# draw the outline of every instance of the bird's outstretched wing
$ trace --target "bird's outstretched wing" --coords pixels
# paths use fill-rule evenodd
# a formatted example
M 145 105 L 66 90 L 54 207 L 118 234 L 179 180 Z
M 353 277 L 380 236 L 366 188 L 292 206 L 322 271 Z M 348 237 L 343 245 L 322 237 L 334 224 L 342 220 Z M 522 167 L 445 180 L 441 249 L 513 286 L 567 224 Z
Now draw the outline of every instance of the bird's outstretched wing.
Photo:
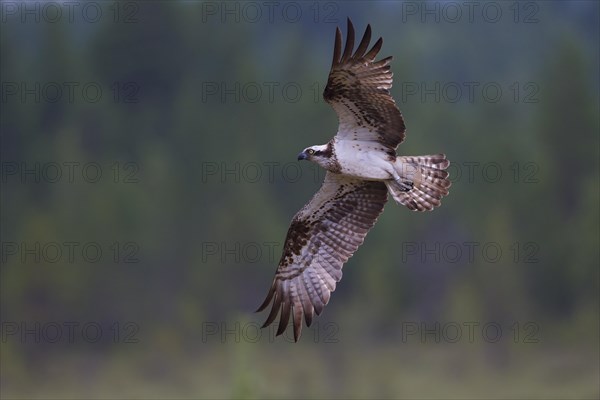
M 378 142 L 390 149 L 395 150 L 405 137 L 405 125 L 400 111 L 390 93 L 393 75 L 390 69 L 391 56 L 378 61 L 374 61 L 382 46 L 383 41 L 380 37 L 372 48 L 367 52 L 371 37 L 371 29 L 369 24 L 356 51 L 352 54 L 354 46 L 354 28 L 349 18 L 346 44 L 342 55 L 342 36 L 338 27 L 336 31 L 333 60 L 327 84 L 323 94 L 325 101 L 332 105 L 338 116 L 339 121 L 338 138 L 343 139 L 370 141 Z
M 311 326 L 313 313 L 320 314 L 342 276 L 342 267 L 358 248 L 382 211 L 387 200 L 387 189 L 384 183 L 375 181 L 366 181 L 349 178 L 328 172 L 321 188 L 313 197 L 294 217 L 287 233 L 282 256 L 271 287 L 265 300 L 257 311 L 262 311 L 272 302 L 271 311 L 263 327 L 269 326 L 280 312 L 277 335 L 283 334 L 288 325 L 290 314 L 292 314 L 295 342 L 301 334 L 303 314 L 307 326 Z

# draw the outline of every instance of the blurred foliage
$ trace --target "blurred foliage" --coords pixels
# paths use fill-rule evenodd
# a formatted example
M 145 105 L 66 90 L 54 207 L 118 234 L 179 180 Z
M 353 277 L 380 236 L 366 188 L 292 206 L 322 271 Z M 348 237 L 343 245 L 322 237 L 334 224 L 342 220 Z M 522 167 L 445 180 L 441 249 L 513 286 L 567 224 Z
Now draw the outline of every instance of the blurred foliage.
M 105 16 L 96 24 L 82 20 L 33 23 L 8 13 L 4 2 L 0 32 L 2 88 L 1 132 L 2 184 L 2 327 L 1 388 L 4 398 L 61 397 L 203 397 L 263 398 L 267 397 L 514 398 L 537 397 L 596 398 L 600 395 L 598 376 L 599 227 L 598 2 L 537 2 L 536 23 L 514 23 L 511 5 L 531 12 L 523 3 L 495 2 L 505 13 L 498 23 L 462 20 L 456 23 L 406 16 L 403 2 L 293 3 L 305 13 L 293 24 L 276 12 L 271 23 L 266 11 L 255 24 L 241 14 L 245 3 L 149 2 L 100 3 Z M 335 114 L 320 98 L 329 68 L 335 25 L 343 26 L 348 15 L 360 32 L 370 22 L 375 36 L 386 38 L 381 55 L 394 55 L 395 86 L 392 91 L 407 121 L 408 137 L 399 150 L 403 155 L 445 152 L 454 164 L 452 193 L 434 213 L 416 214 L 390 203 L 363 246 L 345 267 L 344 277 L 324 313 L 296 345 L 264 329 L 258 342 L 251 340 L 265 315 L 252 314 L 268 290 L 290 219 L 318 188 L 324 174 L 311 165 L 295 163 L 295 154 L 309 145 L 327 142 L 337 129 Z M 49 343 L 6 333 L 7 323 L 96 322 L 106 328 L 134 322 L 136 343 L 105 340 Z M 497 322 L 503 329 L 503 340 L 449 343 L 403 337 L 407 321 L 428 324 Z M 91 242 L 100 244 L 104 255 L 98 263 L 85 262 L 77 251 L 74 262 L 50 263 L 7 253 L 6 242 L 32 247 L 37 243 Z M 103 175 L 97 183 L 88 183 L 78 174 L 68 183 L 66 167 L 58 183 L 25 181 L 7 170 L 14 166 L 67 162 L 99 164 Z M 504 90 L 499 102 L 484 101 L 479 85 L 471 102 L 463 95 L 457 103 L 407 93 L 412 84 L 495 82 Z M 9 83 L 77 83 L 74 100 L 40 101 L 8 95 Z M 464 251 L 460 260 L 408 254 L 406 245 L 417 245 L 419 251 L 451 245 Z M 536 343 L 525 343 L 510 327 L 530 322 L 537 326 Z M 83 101 L 80 88 L 91 82 L 103 89 L 99 102 Z M 504 253 L 498 262 L 490 262 L 481 253 L 486 242 L 499 245 Z M 483 166 L 500 165 L 501 178 L 495 183 L 484 177 Z M 470 262 L 464 243 L 479 243 Z M 231 7 L 233 14 L 209 14 L 213 8 Z M 138 263 L 124 263 L 134 248 Z M 114 242 L 121 253 L 114 262 Z

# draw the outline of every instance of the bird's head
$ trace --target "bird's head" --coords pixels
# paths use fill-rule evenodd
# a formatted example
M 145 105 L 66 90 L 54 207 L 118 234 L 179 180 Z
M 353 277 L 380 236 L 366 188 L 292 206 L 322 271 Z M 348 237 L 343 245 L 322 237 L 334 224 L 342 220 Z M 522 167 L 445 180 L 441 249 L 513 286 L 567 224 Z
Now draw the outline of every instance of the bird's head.
M 323 145 L 319 145 L 311 146 L 303 150 L 298 156 L 298 160 L 308 160 L 316 163 L 326 168 L 331 162 L 333 153 L 331 144 L 327 144 Z

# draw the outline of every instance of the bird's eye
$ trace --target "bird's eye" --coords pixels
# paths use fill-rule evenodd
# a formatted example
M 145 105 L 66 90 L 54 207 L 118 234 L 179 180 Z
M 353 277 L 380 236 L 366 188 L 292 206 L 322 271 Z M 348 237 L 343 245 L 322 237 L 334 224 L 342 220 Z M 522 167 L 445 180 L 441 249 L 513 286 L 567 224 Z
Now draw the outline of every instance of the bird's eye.
M 309 149 L 308 152 L 308 154 L 312 155 L 316 152 L 312 149 Z

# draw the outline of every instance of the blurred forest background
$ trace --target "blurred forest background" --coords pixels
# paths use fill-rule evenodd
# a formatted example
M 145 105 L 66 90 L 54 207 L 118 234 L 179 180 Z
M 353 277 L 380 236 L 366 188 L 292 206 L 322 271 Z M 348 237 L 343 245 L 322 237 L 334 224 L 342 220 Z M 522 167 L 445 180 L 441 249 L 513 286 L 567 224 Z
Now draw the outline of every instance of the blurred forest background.
M 599 387 L 599 6 L 596 1 L 473 2 L 472 14 L 462 2 L 166 2 L 101 2 L 89 3 L 1 2 L 1 241 L 1 393 L 3 398 L 328 398 L 599 398 Z M 295 157 L 305 146 L 327 142 L 338 126 L 334 111 L 320 98 L 330 67 L 336 25 L 345 33 L 345 17 L 351 17 L 360 36 L 369 22 L 375 37 L 385 38 L 381 56 L 393 55 L 394 86 L 392 92 L 407 121 L 407 139 L 398 152 L 409 155 L 445 152 L 452 163 L 452 192 L 433 213 L 417 214 L 390 203 L 364 244 L 344 268 L 344 277 L 324 312 L 294 345 L 290 336 L 274 338 L 274 329 L 257 330 L 267 314 L 252 313 L 267 294 L 290 219 L 318 188 L 324 173 Z

